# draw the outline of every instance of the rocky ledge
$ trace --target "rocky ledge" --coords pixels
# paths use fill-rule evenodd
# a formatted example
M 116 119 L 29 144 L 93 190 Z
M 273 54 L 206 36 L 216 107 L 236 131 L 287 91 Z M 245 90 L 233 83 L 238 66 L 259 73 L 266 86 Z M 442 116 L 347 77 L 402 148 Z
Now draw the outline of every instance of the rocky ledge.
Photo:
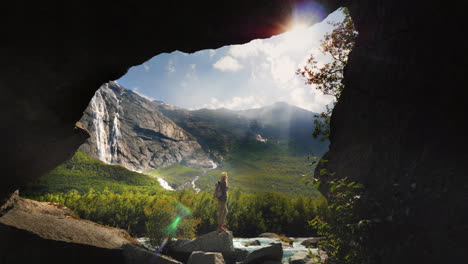
M 22 198 L 18 198 L 13 208 L 0 218 L 0 258 L 3 263 L 112 263 L 150 263 L 173 264 L 181 263 L 168 257 L 162 256 L 155 257 L 153 253 L 144 249 L 137 241 L 133 240 L 127 232 L 123 230 L 100 225 L 93 222 L 81 219 L 75 216 L 71 210 L 60 204 L 55 203 L 39 202 Z

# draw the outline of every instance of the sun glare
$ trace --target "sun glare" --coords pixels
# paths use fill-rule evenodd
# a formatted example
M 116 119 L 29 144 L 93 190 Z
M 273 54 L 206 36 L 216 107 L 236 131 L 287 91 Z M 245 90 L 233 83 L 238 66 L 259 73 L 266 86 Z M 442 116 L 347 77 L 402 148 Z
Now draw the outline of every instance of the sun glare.
M 294 22 L 290 27 L 289 32 L 295 32 L 303 30 L 307 28 L 307 24 L 305 23 L 298 22 Z

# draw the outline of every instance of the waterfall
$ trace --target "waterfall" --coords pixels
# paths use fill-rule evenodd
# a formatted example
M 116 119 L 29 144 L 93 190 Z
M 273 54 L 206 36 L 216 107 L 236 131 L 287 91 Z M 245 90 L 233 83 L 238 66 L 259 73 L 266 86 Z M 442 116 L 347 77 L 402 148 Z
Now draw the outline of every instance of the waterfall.
M 118 159 L 118 149 L 119 139 L 121 135 L 120 132 L 120 125 L 121 99 L 119 100 L 115 94 L 112 90 L 108 88 L 109 92 L 115 100 L 116 102 L 116 109 L 113 120 L 111 130 L 109 142 L 110 148 L 110 154 L 111 156 L 110 163 L 114 164 L 118 162 L 117 157 Z M 120 96 L 124 95 L 122 93 Z
M 91 109 L 93 113 L 93 121 L 95 136 L 97 155 L 100 160 L 109 164 L 111 159 L 110 153 L 110 149 L 108 143 L 107 126 L 105 124 L 109 117 L 105 101 L 102 94 L 101 89 L 99 89 L 95 94 L 90 103 Z
M 119 138 L 121 137 L 120 128 L 120 117 L 121 105 L 120 107 L 121 100 L 119 100 L 113 90 L 109 88 L 108 84 L 104 84 L 95 94 L 90 103 L 91 110 L 93 113 L 93 122 L 97 153 L 98 158 L 105 163 L 112 164 L 118 163 Z M 111 102 L 115 107 L 115 111 L 113 115 L 109 111 L 110 106 L 108 107 L 104 98 Z

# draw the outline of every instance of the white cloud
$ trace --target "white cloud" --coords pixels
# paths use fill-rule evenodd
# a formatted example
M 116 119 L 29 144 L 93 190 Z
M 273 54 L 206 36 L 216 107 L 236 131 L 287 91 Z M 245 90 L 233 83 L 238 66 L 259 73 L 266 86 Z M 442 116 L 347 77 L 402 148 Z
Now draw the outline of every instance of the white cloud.
M 176 69 L 172 60 L 169 60 L 168 64 L 166 68 L 166 69 L 168 73 L 173 73 L 177 70 Z
M 235 97 L 231 99 L 224 101 L 223 102 L 213 96 L 210 100 L 210 103 L 206 104 L 199 108 L 217 109 L 221 108 L 225 108 L 233 110 L 240 110 L 247 109 L 256 108 L 260 107 L 264 105 L 264 101 L 253 96 L 250 96 L 246 97 Z
M 297 68 L 297 64 L 288 56 L 281 56 L 283 57 L 272 59 L 270 59 L 271 63 L 271 74 L 273 79 L 281 84 L 287 83 L 288 82 L 292 80 L 296 75 L 295 73 Z
M 196 70 L 196 64 L 189 64 L 189 68 L 186 74 L 185 73 L 185 78 L 197 79 Z
M 245 58 L 251 56 L 256 56 L 260 53 L 262 48 L 263 42 L 262 40 L 255 40 L 251 42 L 246 44 L 240 45 L 232 45 L 229 50 L 228 52 L 231 56 L 239 58 Z
M 211 58 L 216 55 L 216 50 L 212 49 L 210 50 L 209 51 L 209 57 Z
M 143 63 L 143 67 L 146 73 L 147 72 L 151 69 L 150 68 L 146 63 Z
M 213 64 L 213 66 L 214 68 L 224 72 L 229 71 L 234 72 L 238 71 L 244 67 L 237 61 L 237 60 L 230 56 L 225 56 Z

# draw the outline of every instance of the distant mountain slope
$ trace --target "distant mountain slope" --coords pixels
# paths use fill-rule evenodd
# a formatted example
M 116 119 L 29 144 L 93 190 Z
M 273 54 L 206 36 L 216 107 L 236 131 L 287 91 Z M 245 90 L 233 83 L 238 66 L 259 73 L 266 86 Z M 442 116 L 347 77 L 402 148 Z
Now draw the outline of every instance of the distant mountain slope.
M 256 131 L 264 137 L 274 141 L 288 140 L 288 148 L 292 153 L 301 154 L 310 154 L 314 156 L 321 156 L 328 150 L 328 142 L 323 142 L 311 136 L 314 129 L 314 117 L 315 113 L 309 111 L 283 102 L 278 102 L 272 105 L 260 108 L 237 111 L 238 114 L 252 120 Z
M 273 105 L 261 108 L 238 111 L 234 111 L 226 109 L 203 109 L 191 111 L 173 107 L 162 102 L 155 101 L 154 103 L 158 109 L 182 128 L 196 137 L 204 149 L 222 160 L 225 155 L 231 150 L 234 145 L 244 142 L 264 140 L 274 142 L 287 142 L 288 150 L 294 155 L 305 155 L 310 154 L 316 156 L 321 156 L 328 150 L 328 142 L 322 142 L 311 137 L 314 126 L 314 113 L 301 108 L 280 102 Z

